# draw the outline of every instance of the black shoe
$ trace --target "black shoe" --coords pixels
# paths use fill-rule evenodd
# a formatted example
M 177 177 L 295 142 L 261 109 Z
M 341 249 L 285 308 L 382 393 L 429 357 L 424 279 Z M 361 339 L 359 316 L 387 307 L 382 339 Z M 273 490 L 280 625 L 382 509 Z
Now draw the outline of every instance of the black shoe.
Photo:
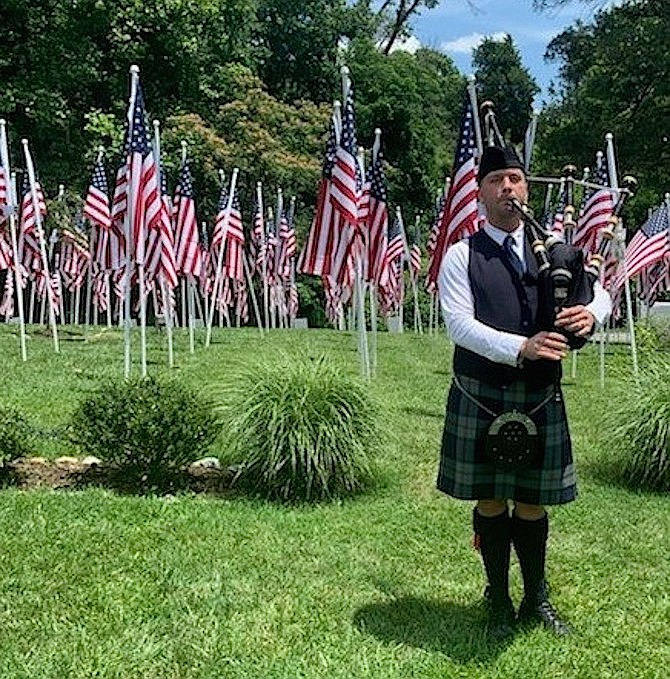
M 524 598 L 520 606 L 517 618 L 518 623 L 523 625 L 532 624 L 541 624 L 546 628 L 558 636 L 567 636 L 572 634 L 572 630 L 560 617 L 544 593 L 534 601 Z
M 509 597 L 492 597 L 488 588 L 485 593 L 485 604 L 488 612 L 487 633 L 490 638 L 495 641 L 502 641 L 509 638 L 514 635 L 515 629 L 515 617 L 513 605 Z

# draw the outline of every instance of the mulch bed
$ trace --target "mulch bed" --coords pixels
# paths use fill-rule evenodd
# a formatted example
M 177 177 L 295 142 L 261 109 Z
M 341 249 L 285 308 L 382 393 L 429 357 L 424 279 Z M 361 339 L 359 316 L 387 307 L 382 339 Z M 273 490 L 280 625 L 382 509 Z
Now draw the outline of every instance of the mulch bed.
M 24 490 L 51 489 L 76 490 L 94 486 L 107 488 L 125 494 L 139 494 L 154 493 L 161 494 L 178 492 L 223 495 L 233 494 L 230 488 L 233 473 L 230 469 L 192 466 L 171 475 L 160 488 L 148 484 L 142 479 L 132 480 L 113 469 L 108 468 L 101 464 L 90 464 L 76 458 L 60 458 L 54 461 L 39 457 L 18 458 L 4 467 L 5 482 L 9 485 Z

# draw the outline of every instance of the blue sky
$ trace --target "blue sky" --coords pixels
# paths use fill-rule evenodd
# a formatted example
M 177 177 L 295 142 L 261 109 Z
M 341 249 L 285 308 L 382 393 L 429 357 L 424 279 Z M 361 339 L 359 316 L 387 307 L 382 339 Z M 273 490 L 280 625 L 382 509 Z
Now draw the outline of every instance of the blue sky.
M 473 0 L 470 4 L 465 0 L 441 0 L 439 6 L 432 10 L 425 10 L 423 14 L 414 20 L 413 31 L 416 39 L 424 46 L 440 50 L 449 54 L 462 72 L 468 74 L 472 72 L 471 59 L 472 49 L 486 36 L 502 36 L 509 33 L 520 51 L 523 63 L 543 90 L 535 102 L 539 107 L 546 98 L 549 82 L 557 76 L 558 65 L 554 63 L 549 64 L 544 61 L 543 55 L 550 40 L 579 19 L 589 23 L 593 16 L 593 6 L 576 0 L 560 10 L 542 13 L 533 12 L 531 0 Z M 621 0 L 605 0 L 599 4 L 605 6 L 621 4 Z M 471 6 L 477 7 L 475 12 Z

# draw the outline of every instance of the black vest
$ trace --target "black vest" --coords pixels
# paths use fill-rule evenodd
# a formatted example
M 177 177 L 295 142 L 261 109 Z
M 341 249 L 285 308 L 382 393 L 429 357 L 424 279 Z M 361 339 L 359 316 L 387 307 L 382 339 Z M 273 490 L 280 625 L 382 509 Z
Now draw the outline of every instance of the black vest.
M 538 283 L 537 261 L 526 238 L 525 243 L 525 257 L 527 272 L 520 278 L 514 270 L 502 246 L 498 245 L 484 230 L 479 230 L 469 240 L 469 258 L 468 275 L 474 303 L 474 315 L 477 320 L 495 329 L 529 337 L 542 330 L 551 330 L 551 325 L 545 311 L 548 307 L 544 299 L 545 291 Z M 471 377 L 498 386 L 521 380 L 533 387 L 540 387 L 560 381 L 562 363 L 545 360 L 527 362 L 523 369 L 494 362 L 458 345 L 454 354 L 454 373 Z

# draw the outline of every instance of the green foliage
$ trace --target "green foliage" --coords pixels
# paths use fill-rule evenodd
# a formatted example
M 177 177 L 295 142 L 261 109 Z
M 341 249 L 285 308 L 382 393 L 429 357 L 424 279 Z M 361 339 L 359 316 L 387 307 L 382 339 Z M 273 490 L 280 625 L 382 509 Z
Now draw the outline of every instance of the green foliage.
M 521 62 L 521 55 L 508 34 L 502 42 L 488 37 L 474 51 L 473 56 L 479 101 L 491 100 L 495 104 L 498 126 L 508 142 L 519 143 L 524 140 L 524 134 L 531 116 L 533 100 L 541 89 Z
M 658 201 L 670 184 L 670 131 L 666 122 L 670 119 L 670 54 L 667 49 L 668 31 L 668 0 L 641 0 L 624 4 L 597 13 L 592 23 L 578 23 L 555 38 L 548 46 L 546 58 L 560 63 L 561 86 L 551 106 L 547 107 L 538 126 L 538 164 L 552 172 L 569 161 L 580 166 L 593 164 L 595 152 L 603 149 L 605 132 L 612 132 L 616 143 L 619 168 L 622 174 L 635 174 L 640 182 L 641 190 L 630 206 L 637 222 L 642 221 L 650 204 Z
M 72 416 L 70 424 L 71 439 L 86 453 L 97 455 L 126 477 L 129 482 L 161 487 L 170 481 L 172 476 L 185 465 L 199 458 L 206 452 L 218 433 L 218 423 L 211 403 L 192 389 L 175 381 L 164 381 L 153 378 L 137 379 L 126 381 L 115 381 L 102 385 L 80 403 Z
M 663 355 L 648 355 L 637 382 L 621 383 L 612 400 L 612 407 L 605 410 L 605 422 L 602 431 L 606 432 L 608 454 L 620 480 L 631 488 L 670 492 L 670 383 L 667 378 L 670 373 L 670 362 Z
M 33 433 L 28 423 L 21 413 L 14 408 L 0 405 L 0 466 L 4 466 L 8 462 L 16 458 L 26 456 L 33 451 Z
M 359 143 L 370 148 L 374 140 L 374 128 L 381 127 L 384 156 L 390 165 L 387 169 L 389 201 L 409 211 L 432 208 L 436 188 L 442 187 L 445 176 L 450 174 L 465 85 L 465 81 L 449 57 L 434 50 L 421 49 L 415 55 L 399 51 L 385 55 L 376 48 L 371 40 L 354 40 L 345 56 L 354 82 Z
M 307 361 L 303 355 L 292 359 L 286 356 L 280 361 L 259 363 L 247 369 L 225 395 L 225 406 L 227 452 L 231 461 L 239 465 L 237 478 L 244 485 L 266 497 L 286 501 L 316 501 L 340 497 L 363 489 L 371 479 L 370 461 L 373 448 L 378 442 L 375 421 L 376 410 L 364 385 L 346 376 L 338 367 L 322 358 Z

